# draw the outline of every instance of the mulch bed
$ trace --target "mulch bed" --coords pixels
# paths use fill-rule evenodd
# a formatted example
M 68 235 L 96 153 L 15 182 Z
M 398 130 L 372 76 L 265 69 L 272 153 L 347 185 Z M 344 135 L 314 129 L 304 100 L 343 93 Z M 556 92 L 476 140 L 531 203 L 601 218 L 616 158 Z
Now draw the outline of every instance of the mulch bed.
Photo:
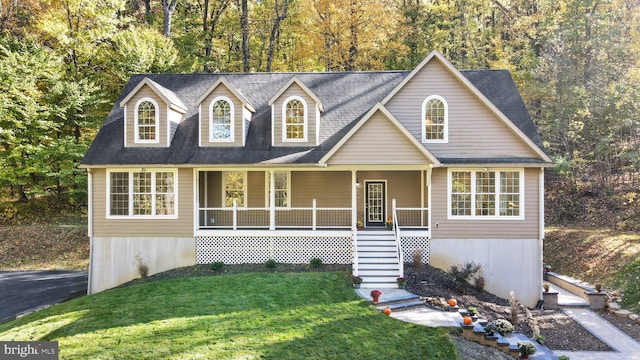
M 471 285 L 457 281 L 449 274 L 441 270 L 425 265 L 417 269 L 407 264 L 405 268 L 405 277 L 407 281 L 407 290 L 428 299 L 428 306 L 444 309 L 447 305 L 442 301 L 453 297 L 457 300 L 460 307 L 476 307 L 480 317 L 492 321 L 499 319 L 505 319 L 513 323 L 510 301 L 496 296 L 485 291 L 480 292 Z M 524 307 L 520 304 L 517 308 L 517 321 L 514 325 L 516 332 L 525 334 L 530 337 L 534 337 L 533 327 L 538 326 L 544 339 L 543 344 L 553 350 L 609 351 L 612 351 L 610 347 L 598 339 L 568 316 L 559 310 L 530 310 L 531 320 L 527 320 Z

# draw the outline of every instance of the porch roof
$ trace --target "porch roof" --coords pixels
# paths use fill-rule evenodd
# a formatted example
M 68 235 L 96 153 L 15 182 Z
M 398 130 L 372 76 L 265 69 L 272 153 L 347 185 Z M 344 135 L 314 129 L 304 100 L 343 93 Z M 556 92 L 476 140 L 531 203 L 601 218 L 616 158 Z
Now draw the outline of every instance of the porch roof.
M 409 75 L 410 71 L 381 71 L 375 72 L 308 73 L 190 74 L 160 74 L 134 75 L 127 84 L 105 121 L 81 163 L 83 167 L 118 165 L 171 165 L 180 166 L 193 165 L 304 164 L 315 165 L 378 103 Z M 118 105 L 145 79 L 149 79 L 172 92 L 184 104 L 187 109 L 169 147 L 124 147 L 124 109 Z M 243 94 L 255 109 L 244 147 L 198 147 L 198 100 L 221 76 Z M 318 147 L 276 147 L 271 144 L 271 110 L 268 101 L 294 76 L 321 100 L 324 108 L 322 112 Z M 460 71 L 472 83 L 524 133 L 543 150 L 542 142 L 513 81 L 508 71 L 484 70 Z

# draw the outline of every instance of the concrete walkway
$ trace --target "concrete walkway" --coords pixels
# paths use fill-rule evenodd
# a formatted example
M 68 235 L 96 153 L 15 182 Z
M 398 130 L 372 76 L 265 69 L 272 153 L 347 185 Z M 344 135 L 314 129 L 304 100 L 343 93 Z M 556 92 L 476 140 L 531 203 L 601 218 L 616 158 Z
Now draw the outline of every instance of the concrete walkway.
M 564 355 L 568 356 L 572 359 L 597 360 L 640 360 L 640 344 L 607 321 L 589 309 L 585 308 L 562 308 L 561 310 L 594 335 L 607 344 L 612 348 L 616 350 L 615 352 L 596 352 L 574 351 L 553 351 L 557 355 Z

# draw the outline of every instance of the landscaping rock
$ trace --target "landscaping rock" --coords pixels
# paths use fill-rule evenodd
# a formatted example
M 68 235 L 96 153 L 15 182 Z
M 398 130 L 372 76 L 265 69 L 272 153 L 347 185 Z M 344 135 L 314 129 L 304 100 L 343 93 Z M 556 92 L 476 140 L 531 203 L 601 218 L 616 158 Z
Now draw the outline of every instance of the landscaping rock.
M 629 317 L 629 319 L 634 320 L 632 321 L 639 322 L 640 320 L 640 315 L 636 314 L 630 314 Z
M 611 302 L 607 304 L 608 308 L 613 311 L 622 309 L 621 308 L 621 306 L 616 302 Z
M 613 311 L 614 314 L 619 317 L 627 317 L 632 314 L 631 313 L 629 310 L 622 309 L 620 310 Z

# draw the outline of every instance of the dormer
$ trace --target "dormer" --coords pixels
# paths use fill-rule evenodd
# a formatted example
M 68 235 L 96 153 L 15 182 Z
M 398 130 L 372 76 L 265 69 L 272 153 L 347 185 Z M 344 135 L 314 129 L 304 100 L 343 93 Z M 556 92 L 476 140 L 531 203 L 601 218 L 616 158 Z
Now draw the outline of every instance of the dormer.
M 253 113 L 255 109 L 242 93 L 233 87 L 225 77 L 220 77 L 213 85 L 208 88 L 196 102 L 199 107 L 199 146 L 203 147 L 214 146 L 244 146 L 246 142 L 246 138 Z
M 178 125 L 187 109 L 184 104 L 175 93 L 148 78 L 144 78 L 120 103 L 120 107 L 124 108 L 124 147 L 169 147 Z
M 275 146 L 317 146 L 319 143 L 319 134 L 320 112 L 323 111 L 323 105 L 319 98 L 296 77 L 294 76 L 270 99 L 268 103 L 271 107 L 272 115 L 272 144 Z

